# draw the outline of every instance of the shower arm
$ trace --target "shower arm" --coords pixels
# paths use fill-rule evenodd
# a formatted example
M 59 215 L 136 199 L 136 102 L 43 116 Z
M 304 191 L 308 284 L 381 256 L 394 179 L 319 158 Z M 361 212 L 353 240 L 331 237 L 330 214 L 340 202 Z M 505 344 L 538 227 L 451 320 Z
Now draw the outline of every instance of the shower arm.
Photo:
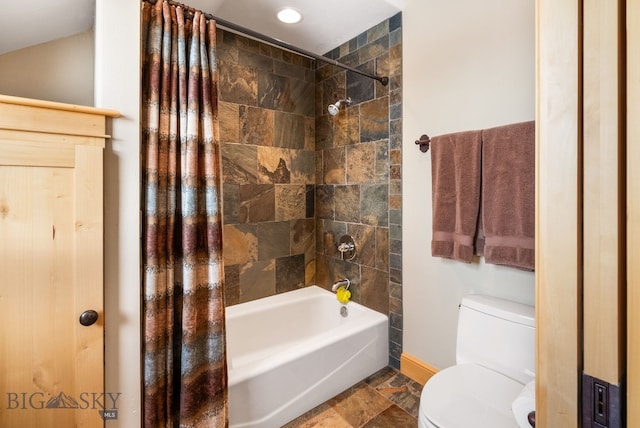
M 290 51 L 311 58 L 321 61 L 352 72 L 378 81 L 385 87 L 389 82 L 388 76 L 379 76 L 373 75 L 349 66 L 332 59 L 289 44 L 285 42 L 257 32 L 217 17 L 208 13 L 202 12 L 205 18 L 211 20 L 215 21 L 217 26 L 235 33 L 247 36 Z M 181 7 L 188 11 L 194 12 L 196 9 L 174 1 L 168 1 L 168 3 Z M 154 5 L 157 0 L 143 0 Z

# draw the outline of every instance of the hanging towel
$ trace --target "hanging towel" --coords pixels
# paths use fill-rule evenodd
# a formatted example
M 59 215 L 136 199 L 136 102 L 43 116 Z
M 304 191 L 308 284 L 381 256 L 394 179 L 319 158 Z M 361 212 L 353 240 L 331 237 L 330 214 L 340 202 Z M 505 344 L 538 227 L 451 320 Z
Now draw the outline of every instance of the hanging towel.
M 486 263 L 505 265 L 527 270 L 534 270 L 535 240 L 535 123 L 531 121 L 482 130 L 482 225 L 485 238 L 484 255 Z
M 432 256 L 449 258 L 470 263 L 474 255 L 474 243 L 479 215 L 481 169 L 481 131 L 467 131 L 434 137 L 431 142 L 432 178 Z

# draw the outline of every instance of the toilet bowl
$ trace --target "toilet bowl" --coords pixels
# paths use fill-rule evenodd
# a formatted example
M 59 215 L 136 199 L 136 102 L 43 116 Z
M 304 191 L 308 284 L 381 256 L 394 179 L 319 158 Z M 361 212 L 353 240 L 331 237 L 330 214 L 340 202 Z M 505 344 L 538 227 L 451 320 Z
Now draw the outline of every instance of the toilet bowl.
M 456 365 L 442 370 L 430 378 L 423 388 L 420 402 L 418 424 L 419 428 L 513 428 L 519 426 L 511 406 L 527 383 L 534 379 L 535 357 L 534 307 L 487 296 L 466 296 L 460 306 L 456 350 Z
M 472 427 L 503 428 L 513 428 L 517 426 L 516 421 L 511 409 L 511 405 L 523 388 L 522 384 L 491 370 L 475 364 L 463 364 L 448 368 L 440 372 L 427 383 L 422 391 L 419 412 L 419 428 L 468 428 Z

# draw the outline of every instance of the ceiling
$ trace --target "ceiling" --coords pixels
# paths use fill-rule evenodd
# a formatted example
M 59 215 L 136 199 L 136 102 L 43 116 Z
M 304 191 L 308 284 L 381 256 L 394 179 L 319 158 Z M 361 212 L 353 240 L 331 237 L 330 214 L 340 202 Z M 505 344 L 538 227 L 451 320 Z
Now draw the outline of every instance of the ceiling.
M 183 0 L 182 3 L 211 14 L 220 18 L 318 54 L 323 54 L 347 41 L 402 10 L 404 0 Z M 3 4 L 3 11 L 0 15 L 0 54 L 58 39 L 90 30 L 94 26 L 95 0 L 15 0 Z M 296 24 L 282 24 L 274 17 L 278 10 L 285 6 L 290 6 L 302 12 L 303 20 Z

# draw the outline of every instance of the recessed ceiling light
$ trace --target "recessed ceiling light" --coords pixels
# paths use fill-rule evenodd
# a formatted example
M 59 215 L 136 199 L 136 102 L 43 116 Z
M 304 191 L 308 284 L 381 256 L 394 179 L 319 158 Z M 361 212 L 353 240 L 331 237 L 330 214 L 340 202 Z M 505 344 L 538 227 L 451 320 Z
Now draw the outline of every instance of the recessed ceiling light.
M 302 15 L 298 10 L 288 7 L 278 10 L 277 16 L 280 21 L 285 23 L 292 24 L 300 22 L 302 19 Z

